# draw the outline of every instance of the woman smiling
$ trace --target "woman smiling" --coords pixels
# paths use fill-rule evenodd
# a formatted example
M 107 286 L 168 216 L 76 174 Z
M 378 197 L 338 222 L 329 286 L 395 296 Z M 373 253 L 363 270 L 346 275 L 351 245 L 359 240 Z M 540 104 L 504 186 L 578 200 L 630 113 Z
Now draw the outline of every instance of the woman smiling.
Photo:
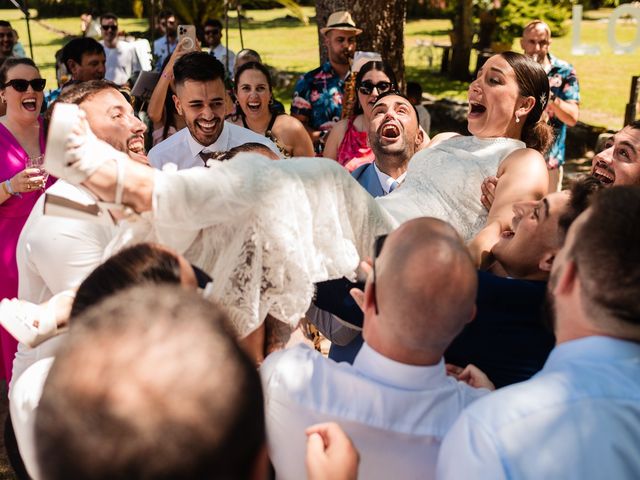
M 36 165 L 44 153 L 45 138 L 40 113 L 43 101 L 43 90 L 46 84 L 32 60 L 25 58 L 10 58 L 5 61 L 0 71 L 0 100 L 6 104 L 6 115 L 0 118 L 0 181 L 2 185 L 0 189 L 0 230 L 2 234 L 2 243 L 0 261 L 2 280 L 0 284 L 0 298 L 12 298 L 17 295 L 18 285 L 18 275 L 15 255 L 18 238 L 25 222 L 33 206 L 45 187 L 46 174 L 38 168 L 27 168 L 30 163 Z M 0 334 L 3 369 L 0 373 L 9 381 L 13 358 L 17 344 L 3 328 Z

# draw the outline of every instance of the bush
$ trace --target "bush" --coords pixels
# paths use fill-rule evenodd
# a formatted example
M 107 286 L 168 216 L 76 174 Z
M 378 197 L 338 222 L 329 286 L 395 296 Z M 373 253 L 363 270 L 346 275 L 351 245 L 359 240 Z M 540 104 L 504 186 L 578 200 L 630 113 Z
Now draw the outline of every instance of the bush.
M 134 6 L 137 2 L 130 0 L 38 0 L 32 0 L 29 4 L 30 8 L 36 8 L 38 12 L 38 16 L 46 18 L 51 17 L 80 16 L 82 13 L 93 12 L 98 15 L 107 12 L 112 12 L 119 16 L 128 17 L 134 16 Z
M 497 18 L 496 41 L 512 42 L 516 38 L 521 37 L 524 26 L 533 20 L 539 19 L 545 21 L 549 26 L 552 32 L 552 37 L 564 36 L 568 29 L 566 21 L 570 17 L 572 1 L 568 0 L 553 1 L 547 0 L 505 0 L 498 12 Z

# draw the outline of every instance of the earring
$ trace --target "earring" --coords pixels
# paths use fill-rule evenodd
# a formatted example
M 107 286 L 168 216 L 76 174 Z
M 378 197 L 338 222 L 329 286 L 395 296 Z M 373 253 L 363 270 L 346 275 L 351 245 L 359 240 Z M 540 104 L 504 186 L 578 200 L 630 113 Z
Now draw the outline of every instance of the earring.
M 273 97 L 271 97 L 268 103 L 269 106 L 272 106 L 274 103 Z
M 516 123 L 520 123 L 520 119 L 518 115 L 516 113 L 515 117 L 515 121 Z

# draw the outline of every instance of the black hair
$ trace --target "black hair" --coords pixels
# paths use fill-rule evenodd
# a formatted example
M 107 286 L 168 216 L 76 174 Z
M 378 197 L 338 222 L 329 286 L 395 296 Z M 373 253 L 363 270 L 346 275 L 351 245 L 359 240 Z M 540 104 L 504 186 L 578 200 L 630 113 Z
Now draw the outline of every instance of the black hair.
M 420 84 L 416 82 L 407 82 L 406 87 L 407 97 L 412 98 L 412 97 L 418 99 L 419 102 L 421 98 L 424 91 L 423 90 Z
M 111 19 L 116 21 L 117 23 L 118 21 L 118 17 L 113 13 L 105 13 L 100 16 L 100 20 Z
M 175 63 L 173 71 L 176 86 L 183 83 L 187 80 L 192 80 L 201 82 L 205 82 L 219 79 L 224 82 L 225 74 L 225 70 L 223 64 L 213 56 L 205 52 L 191 52 L 178 59 Z
M 61 58 L 68 71 L 71 72 L 71 68 L 68 63 L 71 59 L 78 64 L 82 64 L 82 56 L 85 54 L 105 54 L 103 46 L 93 38 L 87 37 L 78 37 L 80 38 L 75 38 L 68 42 L 63 48 Z
M 399 91 L 395 90 L 391 90 L 383 93 L 377 98 L 375 103 L 374 106 L 382 99 L 388 96 L 396 96 L 400 97 L 404 99 L 410 104 L 413 109 L 414 113 L 415 113 L 417 122 L 419 123 L 419 115 L 417 110 L 415 106 L 411 103 L 410 99 Z
M 204 22 L 203 27 L 205 27 L 209 26 L 219 28 L 221 31 L 223 28 L 223 26 L 219 19 L 209 19 L 208 20 Z
M 0 20 L 0 27 L 11 28 L 12 28 L 11 23 L 5 20 Z
M 248 62 L 240 66 L 237 70 L 234 77 L 234 87 L 237 92 L 240 76 L 246 71 L 251 69 L 260 71 L 266 77 L 270 93 L 272 90 L 272 80 L 268 69 L 261 63 L 252 61 L 253 62 Z
M 356 75 L 355 82 L 356 93 L 353 113 L 356 115 L 363 113 L 362 105 L 361 107 L 357 91 L 361 85 L 363 77 L 370 71 L 374 70 L 381 71 L 386 74 L 390 81 L 391 85 L 391 90 L 397 90 L 397 80 L 394 72 L 390 65 L 383 61 L 369 61 L 362 66 Z

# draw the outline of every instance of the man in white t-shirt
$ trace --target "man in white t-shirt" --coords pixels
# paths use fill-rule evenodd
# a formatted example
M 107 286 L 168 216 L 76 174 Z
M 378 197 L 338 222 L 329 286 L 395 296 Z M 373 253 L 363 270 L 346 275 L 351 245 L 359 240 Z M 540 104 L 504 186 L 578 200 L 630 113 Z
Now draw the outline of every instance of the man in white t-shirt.
M 130 81 L 131 77 L 138 73 L 141 68 L 134 45 L 118 39 L 118 17 L 114 14 L 108 13 L 101 16 L 100 20 L 102 35 L 102 41 L 100 42 L 104 47 L 106 59 L 106 67 L 105 78 L 121 86 L 127 84 L 131 86 Z
M 235 62 L 235 54 L 226 46 L 222 45 L 221 41 L 223 28 L 222 23 L 216 19 L 205 21 L 204 28 L 204 38 L 205 46 L 210 49 L 210 53 L 223 64 L 228 75 L 233 77 Z
M 177 60 L 174 67 L 174 76 L 176 92 L 174 99 L 177 111 L 185 120 L 187 126 L 151 149 L 149 153 L 149 160 L 152 166 L 163 170 L 168 163 L 180 169 L 202 166 L 217 152 L 226 151 L 236 146 L 251 142 L 264 144 L 280 156 L 276 146 L 269 139 L 250 130 L 224 121 L 226 113 L 225 102 L 226 90 L 224 84 L 224 67 L 220 62 L 205 52 L 191 52 Z
M 106 217 L 104 222 L 100 223 L 42 214 L 46 195 L 42 195 L 34 207 L 20 235 L 16 252 L 19 275 L 19 298 L 34 303 L 40 303 L 65 290 L 76 288 L 92 270 L 101 263 L 105 248 L 115 235 L 115 226 Z M 125 151 L 134 159 L 146 163 L 144 152 L 144 124 L 134 116 L 132 107 L 112 84 L 103 80 L 93 80 L 66 88 L 57 101 L 65 103 L 76 103 L 85 113 L 89 123 L 96 136 L 121 151 Z M 27 470 L 32 478 L 38 478 L 36 466 L 32 432 L 34 413 L 40 399 L 41 383 L 37 368 L 33 370 L 32 378 L 18 382 L 23 372 L 33 364 L 50 361 L 67 335 L 54 336 L 33 349 L 19 344 L 13 367 L 12 383 L 10 387 L 10 410 L 19 449 Z M 87 192 L 63 180 L 59 180 L 46 191 L 69 200 L 88 201 L 92 198 Z

